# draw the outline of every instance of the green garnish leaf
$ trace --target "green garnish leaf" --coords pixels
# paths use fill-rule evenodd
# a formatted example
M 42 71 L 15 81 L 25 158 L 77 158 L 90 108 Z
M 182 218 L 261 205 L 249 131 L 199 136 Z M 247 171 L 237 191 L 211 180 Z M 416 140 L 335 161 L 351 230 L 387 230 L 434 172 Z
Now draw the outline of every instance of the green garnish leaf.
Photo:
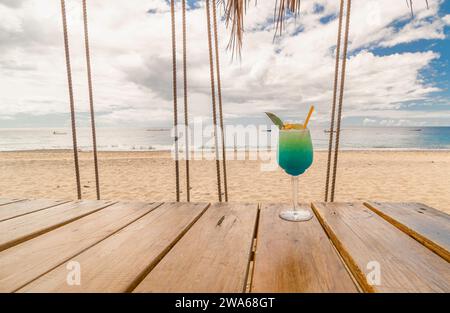
M 265 112 L 269 118 L 270 118 L 273 123 L 279 127 L 279 129 L 282 129 L 284 124 L 280 118 L 274 114 L 270 112 Z

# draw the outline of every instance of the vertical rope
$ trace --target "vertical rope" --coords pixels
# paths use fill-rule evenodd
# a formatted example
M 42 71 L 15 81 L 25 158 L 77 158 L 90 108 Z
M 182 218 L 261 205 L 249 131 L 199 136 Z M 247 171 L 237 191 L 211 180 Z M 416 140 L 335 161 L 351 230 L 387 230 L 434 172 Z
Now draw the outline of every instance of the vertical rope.
M 217 184 L 218 190 L 218 194 L 219 202 L 222 202 L 221 186 L 220 169 L 219 155 L 217 133 L 217 120 L 216 107 L 215 88 L 214 75 L 213 52 L 211 34 L 210 4 L 209 0 L 206 0 L 207 27 L 208 35 L 209 56 L 210 66 L 210 77 L 211 91 L 213 111 L 213 121 L 214 131 L 213 133 L 215 141 L 216 165 Z
M 217 83 L 219 106 L 219 113 L 221 137 L 222 141 L 222 157 L 223 173 L 224 191 L 225 201 L 228 202 L 227 174 L 226 163 L 226 153 L 225 138 L 223 118 L 222 94 L 221 89 L 220 61 L 218 43 L 217 18 L 216 10 L 216 6 L 217 5 L 213 4 L 213 18 L 214 40 L 215 45 L 216 67 Z
M 66 67 L 68 83 L 69 93 L 70 108 L 72 133 L 73 149 L 75 170 L 76 177 L 77 195 L 78 199 L 81 199 L 81 190 L 80 177 L 79 166 L 78 153 L 77 142 L 76 125 L 74 103 L 73 89 L 70 57 L 67 20 L 66 15 L 65 0 L 61 0 L 61 8 L 63 27 L 64 42 L 66 63 Z
M 342 107 L 344 91 L 345 82 L 346 64 L 348 44 L 349 28 L 351 8 L 351 0 L 348 0 L 347 5 L 345 32 L 343 56 L 341 78 L 340 87 L 339 102 L 337 123 L 336 134 L 335 153 L 334 157 L 333 172 L 332 186 L 331 193 L 331 202 L 334 202 L 335 187 L 337 166 L 339 149 L 340 135 L 341 122 L 342 112 Z
M 184 112 L 185 134 L 185 153 L 186 159 L 185 163 L 186 173 L 186 192 L 187 202 L 190 202 L 190 172 L 189 161 L 190 155 L 189 138 L 189 134 L 188 130 L 189 130 L 188 108 L 187 93 L 188 95 L 187 88 L 188 90 L 187 83 L 187 51 L 186 28 L 186 0 L 182 0 L 182 23 L 183 45 L 183 72 L 184 94 Z
M 91 63 L 90 54 L 89 39 L 88 22 L 87 7 L 86 0 L 82 1 L 83 10 L 84 32 L 85 45 L 86 57 L 87 69 L 88 85 L 89 93 L 90 113 L 92 134 L 93 150 L 94 162 L 97 200 L 100 200 L 100 193 L 99 172 L 98 165 L 97 142 L 96 134 L 95 117 L 94 105 L 93 96 L 92 77 L 91 70 Z
M 328 150 L 327 169 L 325 191 L 325 202 L 329 201 L 328 200 L 329 187 L 331 164 L 331 159 L 333 144 L 333 140 L 334 128 L 336 105 L 337 93 L 339 70 L 340 49 L 341 43 L 342 21 L 344 6 L 344 0 L 341 0 L 340 3 L 339 22 L 338 27 L 337 46 L 336 50 L 335 71 L 333 97 L 331 117 L 330 125 L 329 142 Z
M 175 147 L 175 164 L 176 186 L 176 201 L 179 202 L 180 200 L 180 188 L 179 165 L 179 160 L 178 137 L 178 127 L 177 129 L 178 121 L 178 115 L 177 92 L 177 79 L 176 44 L 175 19 L 175 9 L 174 4 L 175 0 L 171 0 L 171 21 L 172 43 L 172 57 L 173 79 L 173 102 L 174 120 L 173 118 L 175 135 L 174 139 Z

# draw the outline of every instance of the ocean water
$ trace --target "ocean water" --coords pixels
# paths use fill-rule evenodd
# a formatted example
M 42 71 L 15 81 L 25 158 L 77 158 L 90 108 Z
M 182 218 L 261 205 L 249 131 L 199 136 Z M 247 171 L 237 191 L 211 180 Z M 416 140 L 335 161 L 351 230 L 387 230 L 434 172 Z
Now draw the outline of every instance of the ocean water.
M 341 134 L 340 147 L 345 150 L 364 150 L 381 149 L 388 150 L 392 149 L 405 150 L 450 149 L 450 127 L 403 127 L 375 128 L 362 127 L 358 128 L 343 128 Z M 98 128 L 97 132 L 98 150 L 103 151 L 137 151 L 170 150 L 173 143 L 170 129 L 118 128 Z M 0 151 L 13 151 L 51 149 L 72 149 L 72 138 L 70 129 L 63 128 L 11 129 L 0 129 Z M 228 138 L 226 140 L 228 149 L 254 149 L 258 148 L 265 149 L 270 145 L 270 136 L 277 137 L 276 132 L 268 132 L 262 131 L 259 136 L 260 140 L 258 145 L 256 140 L 249 142 L 244 139 Z M 311 129 L 314 148 L 318 150 L 324 150 L 328 148 L 328 134 L 322 128 Z M 92 150 L 91 132 L 89 128 L 80 128 L 77 132 L 79 150 Z M 206 138 L 201 143 L 196 145 L 197 150 L 203 148 L 208 149 L 212 148 L 214 141 Z M 272 146 L 276 146 L 276 141 L 273 141 Z M 261 138 L 268 137 L 266 141 Z M 181 144 L 185 141 L 180 139 Z

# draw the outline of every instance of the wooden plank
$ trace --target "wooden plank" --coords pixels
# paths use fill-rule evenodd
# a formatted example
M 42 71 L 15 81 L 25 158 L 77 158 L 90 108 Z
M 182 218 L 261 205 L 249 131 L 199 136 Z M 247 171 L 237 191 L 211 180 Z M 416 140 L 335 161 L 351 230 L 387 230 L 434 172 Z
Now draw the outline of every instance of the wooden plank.
M 42 235 L 0 252 L 0 292 L 12 292 L 22 287 L 36 278 L 44 274 L 92 246 L 110 236 L 119 230 L 156 208 L 162 204 L 156 203 L 121 202 L 89 215 Z
M 450 264 L 446 261 L 386 221 L 361 203 L 313 203 L 312 206 L 318 218 L 361 286 L 366 292 L 450 292 Z M 374 283 L 370 283 L 370 278 Z
M 450 215 L 420 203 L 393 203 L 365 202 L 366 206 L 389 222 L 427 247 L 445 259 L 450 263 Z
M 35 212 L 11 219 L 1 222 L 0 233 L 0 251 L 4 250 L 15 245 L 61 226 L 113 204 L 111 201 L 97 201 L 83 200 L 59 205 L 45 210 Z
M 179 239 L 199 217 L 207 207 L 207 204 L 172 203 L 166 203 L 120 231 L 70 260 L 79 264 L 81 269 L 81 285 L 68 285 L 66 280 L 68 275 L 67 262 L 19 290 L 19 292 L 122 292 L 130 291 L 142 279 Z
M 262 206 L 260 213 L 257 236 L 257 243 L 251 291 L 256 292 L 354 292 L 358 291 L 352 279 L 316 217 L 306 222 L 289 222 L 279 218 L 280 212 L 289 208 L 289 204 L 267 204 Z M 308 204 L 301 204 L 305 207 L 309 209 Z
M 26 199 L 14 199 L 0 198 L 0 206 L 2 206 L 6 204 L 14 203 L 15 202 L 23 201 Z
M 60 204 L 69 202 L 69 201 L 42 199 L 44 200 L 29 200 L 21 201 L 3 205 L 0 210 L 0 222 L 16 217 L 42 210 L 59 205 Z
M 134 292 L 242 292 L 245 287 L 257 215 L 257 204 L 230 204 L 213 204 L 192 228 L 135 289 Z

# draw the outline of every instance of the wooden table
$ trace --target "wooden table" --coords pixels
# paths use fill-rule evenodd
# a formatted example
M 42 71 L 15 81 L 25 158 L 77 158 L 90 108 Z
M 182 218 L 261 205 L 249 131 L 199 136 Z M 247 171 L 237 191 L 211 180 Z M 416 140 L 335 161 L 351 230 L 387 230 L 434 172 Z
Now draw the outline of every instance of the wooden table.
M 195 203 L 161 203 L 139 202 L 30 200 L 0 198 L 0 292 L 450 292 L 450 216 L 425 205 L 414 203 L 314 203 L 304 206 L 313 210 L 315 216 L 308 222 L 297 223 L 282 221 L 277 215 L 289 204 Z

